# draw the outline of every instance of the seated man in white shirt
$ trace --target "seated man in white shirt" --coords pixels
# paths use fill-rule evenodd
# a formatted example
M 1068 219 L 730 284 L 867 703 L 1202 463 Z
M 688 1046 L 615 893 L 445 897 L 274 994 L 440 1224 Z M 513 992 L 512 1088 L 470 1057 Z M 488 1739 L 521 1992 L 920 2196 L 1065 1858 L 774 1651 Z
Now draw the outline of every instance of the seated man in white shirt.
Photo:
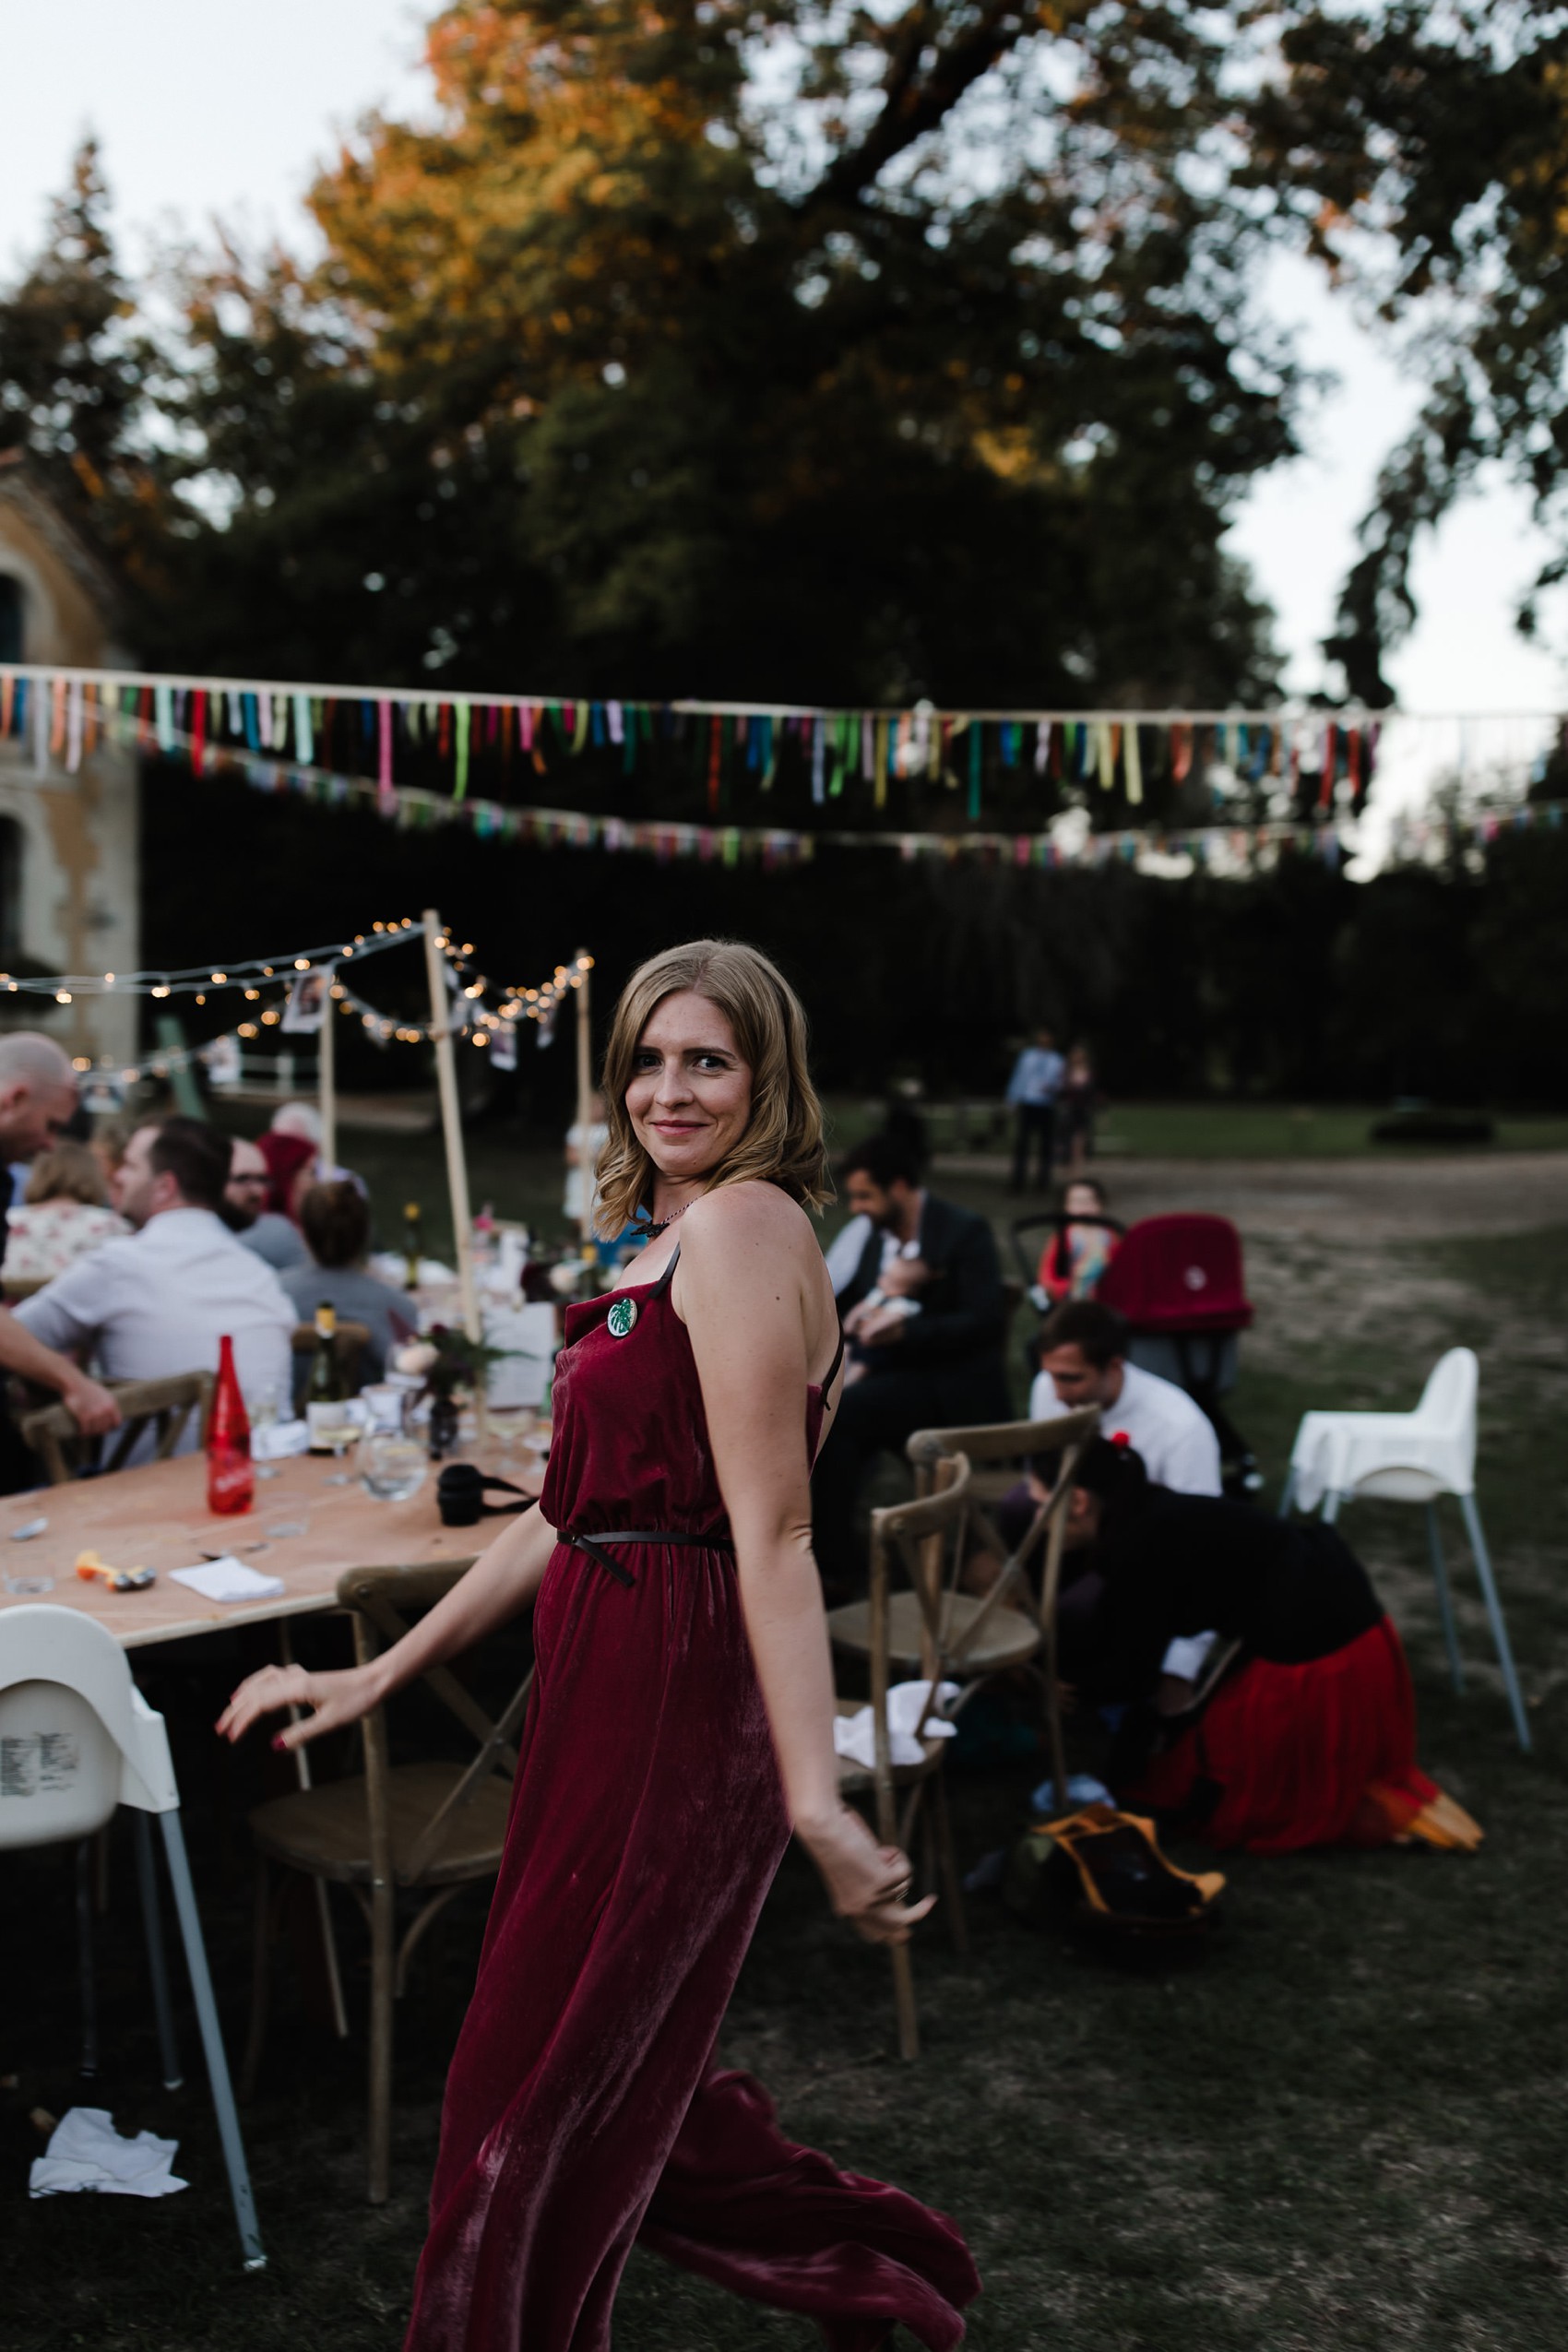
M 218 1368 L 220 1337 L 231 1336 L 242 1390 L 251 1398 L 271 1389 L 286 1410 L 291 1374 L 291 1336 L 297 1315 L 272 1270 L 235 1238 L 218 1214 L 229 1173 L 230 1140 L 200 1121 L 179 1117 L 137 1130 L 112 1182 L 114 1206 L 138 1229 L 84 1256 L 16 1309 L 18 1321 L 52 1348 L 89 1351 L 100 1378 L 111 1381 L 151 1379 Z M 199 1436 L 192 1417 L 181 1450 L 194 1450 Z
M 1120 1313 L 1092 1299 L 1063 1301 L 1045 1321 L 1039 1341 L 1039 1368 L 1029 1396 L 1029 1420 L 1045 1420 L 1092 1404 L 1101 1408 L 1101 1435 L 1124 1442 L 1140 1455 L 1151 1482 L 1180 1493 L 1216 1496 L 1222 1494 L 1220 1444 L 1209 1419 L 1186 1391 L 1128 1360 L 1129 1326 Z M 1162 1703 L 1171 1711 L 1184 1703 L 1182 1687 L 1195 1682 L 1214 1641 L 1212 1633 L 1174 1640 L 1165 1657 Z
M 1063 1301 L 1045 1321 L 1039 1341 L 1039 1370 L 1029 1392 L 1029 1419 L 1041 1421 L 1093 1404 L 1101 1408 L 1101 1434 L 1114 1441 L 1120 1434 L 1142 1458 L 1150 1481 L 1178 1492 L 1217 1496 L 1222 1492 L 1219 1443 L 1209 1419 L 1184 1390 L 1128 1360 L 1129 1327 L 1117 1311 L 1092 1300 Z

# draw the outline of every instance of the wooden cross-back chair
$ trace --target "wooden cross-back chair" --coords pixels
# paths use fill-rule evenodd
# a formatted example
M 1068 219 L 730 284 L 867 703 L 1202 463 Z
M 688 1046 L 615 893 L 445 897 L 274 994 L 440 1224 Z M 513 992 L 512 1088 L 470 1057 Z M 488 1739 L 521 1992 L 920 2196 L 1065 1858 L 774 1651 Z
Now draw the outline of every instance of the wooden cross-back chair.
M 209 1372 L 195 1372 L 152 1380 L 105 1383 L 124 1415 L 121 1427 L 104 1437 L 85 1435 L 65 1405 L 57 1402 L 22 1415 L 18 1424 L 23 1442 L 41 1457 L 51 1484 L 61 1485 L 91 1471 L 119 1471 L 150 1424 L 156 1431 L 155 1460 L 168 1459 L 177 1448 L 194 1412 L 198 1415 L 198 1435 L 204 1433 L 215 1383 Z
M 533 1680 L 531 1668 L 493 1720 L 449 1669 L 437 1665 L 421 1679 L 476 1743 L 471 1760 L 391 1764 L 385 1711 L 378 1707 L 363 1719 L 363 1774 L 299 1790 L 260 1804 L 249 1817 L 257 1853 L 255 1969 L 250 2037 L 242 2075 L 242 2096 L 249 2097 L 259 2071 L 266 2030 L 270 1946 L 274 1929 L 272 1866 L 349 1886 L 364 1915 L 371 1932 L 368 2197 L 377 2204 L 388 2194 L 394 2002 L 404 1990 L 410 1959 L 430 1925 L 464 1885 L 494 1876 L 500 1865 L 517 1758 L 516 1743 Z M 365 1568 L 346 1572 L 336 1587 L 339 1604 L 351 1613 L 356 1660 L 362 1666 L 408 1631 L 408 1613 L 426 1610 L 448 1592 L 473 1562 L 463 1560 L 405 1567 Z M 396 1909 L 398 1890 L 418 1890 L 426 1897 L 398 1942 Z
M 961 1684 L 960 1708 L 988 1680 L 1018 1668 L 1034 1669 L 1040 1681 L 1052 1769 L 1060 1788 L 1066 1786 L 1055 1668 L 1055 1610 L 1072 1474 L 1083 1447 L 1099 1429 L 1099 1409 L 1094 1408 L 1038 1422 L 1016 1422 L 917 1431 L 907 1443 L 920 1496 L 930 1495 L 947 1481 L 944 1466 L 961 1456 L 968 1464 L 965 1538 L 951 1548 L 945 1564 L 933 1553 L 926 1560 L 922 1587 L 893 1596 L 888 1636 L 894 1666 L 911 1673 L 926 1653 L 929 1621 L 934 1621 L 940 1677 Z M 996 1526 L 991 1507 L 1019 1481 L 1024 1462 L 1044 1452 L 1060 1457 L 1056 1481 L 1016 1547 L 1008 1545 Z M 828 1612 L 831 1637 L 842 1649 L 865 1654 L 870 1645 L 869 1604 L 857 1602 Z M 965 1591 L 961 1580 L 977 1534 L 1001 1564 L 994 1582 L 984 1595 Z M 1031 1571 L 1043 1549 L 1038 1592 Z
M 934 1549 L 962 1551 L 969 1468 L 961 1456 L 944 1463 L 941 1488 L 927 1497 L 872 1513 L 868 1653 L 874 1759 L 870 1768 L 840 1756 L 838 1773 L 841 1794 L 870 1794 L 878 1838 L 910 1852 L 916 1826 L 922 1830 L 924 1876 L 936 1879 L 956 1950 L 967 1957 L 968 1940 L 942 1771 L 946 1739 L 927 1729 L 937 1705 L 939 1629 L 924 1571 Z M 890 1634 L 897 1603 L 912 1596 L 921 1617 L 922 1642 L 916 1664 L 930 1687 L 914 1736 L 921 1752 L 919 1762 L 893 1763 L 885 1702 L 897 1660 Z M 889 1946 L 900 2055 L 908 2061 L 919 2056 L 919 2035 L 909 1947 Z M 861 1712 L 863 1700 L 838 1698 L 837 1714 L 848 1718 Z M 901 1564 L 910 1583 L 910 1596 L 894 1591 L 895 1564 Z

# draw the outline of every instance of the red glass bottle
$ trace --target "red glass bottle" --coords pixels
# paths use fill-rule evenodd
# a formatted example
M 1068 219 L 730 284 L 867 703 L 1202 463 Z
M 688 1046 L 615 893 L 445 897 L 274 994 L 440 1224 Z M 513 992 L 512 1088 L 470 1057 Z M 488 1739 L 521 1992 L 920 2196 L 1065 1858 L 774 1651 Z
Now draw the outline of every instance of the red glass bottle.
M 220 1365 L 208 1425 L 207 1446 L 208 1462 L 208 1506 L 215 1515 L 239 1515 L 253 1507 L 255 1482 L 250 1446 L 250 1427 L 234 1365 L 232 1338 L 226 1335 L 220 1337 Z

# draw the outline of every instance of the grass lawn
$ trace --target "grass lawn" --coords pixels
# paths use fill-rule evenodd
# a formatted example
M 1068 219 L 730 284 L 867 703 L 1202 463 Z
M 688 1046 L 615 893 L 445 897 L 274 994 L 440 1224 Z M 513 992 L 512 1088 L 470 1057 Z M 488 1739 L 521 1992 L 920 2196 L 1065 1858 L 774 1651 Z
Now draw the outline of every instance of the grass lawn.
M 1402 1160 L 1423 1156 L 1420 1146 L 1372 1144 L 1369 1132 L 1380 1114 L 1368 1107 L 1293 1107 L 1269 1104 L 1131 1104 L 1112 1105 L 1099 1123 L 1096 1146 L 1108 1156 L 1194 1159 L 1373 1156 Z M 1498 1117 L 1494 1144 L 1474 1147 L 1480 1158 L 1492 1151 L 1568 1149 L 1568 1119 Z
M 1397 1165 L 1420 1162 L 1428 1155 L 1408 1146 L 1374 1146 L 1367 1139 L 1374 1113 L 1361 1109 L 1302 1109 L 1247 1104 L 1132 1104 L 1113 1107 L 1101 1123 L 1099 1140 L 1107 1158 L 1205 1160 L 1371 1157 Z M 438 1131 L 412 1134 L 350 1125 L 340 1134 L 339 1154 L 366 1179 L 376 1211 L 379 1246 L 401 1247 L 403 1206 L 411 1199 L 422 1203 L 426 1249 L 450 1254 L 451 1234 L 443 1145 Z M 488 1199 L 499 1215 L 524 1218 L 547 1241 L 570 1238 L 562 1207 L 563 1169 L 559 1141 L 536 1130 L 481 1125 L 466 1136 L 471 1200 L 476 1210 Z M 1481 1167 L 1493 1151 L 1568 1150 L 1568 1119 L 1500 1119 L 1495 1146 L 1478 1147 L 1465 1158 Z M 848 1100 L 826 1105 L 830 1146 L 837 1154 L 877 1123 L 876 1111 Z M 961 1140 L 951 1106 L 931 1105 L 927 1114 L 933 1146 L 944 1152 Z M 1004 1206 L 995 1192 L 944 1174 L 942 1190 L 1001 1216 Z M 234 1131 L 257 1132 L 267 1123 L 267 1111 L 255 1105 L 229 1105 L 219 1109 L 220 1123 Z M 1005 1148 L 1005 1122 L 991 1135 L 977 1113 L 967 1131 L 968 1148 L 998 1155 Z M 830 1207 L 823 1229 L 828 1235 L 842 1218 Z
M 829 1920 L 807 1865 L 788 1857 L 731 2007 L 723 2053 L 764 2077 L 790 2130 L 854 2168 L 892 2177 L 961 2219 L 987 2282 L 969 2340 L 987 2352 L 1530 2352 L 1568 2339 L 1568 2141 L 1561 1956 L 1568 1938 L 1568 1516 L 1561 1434 L 1568 1395 L 1568 1229 L 1541 1234 L 1366 1247 L 1334 1231 L 1249 1249 L 1249 1276 L 1262 1310 L 1233 1408 L 1276 1482 L 1302 1408 L 1411 1399 L 1440 1347 L 1467 1339 L 1483 1357 L 1482 1503 L 1532 1710 L 1537 1755 L 1515 1751 L 1467 1564 L 1456 1574 L 1472 1687 L 1461 1701 L 1447 1687 L 1419 1514 L 1367 1505 L 1344 1521 L 1408 1638 L 1422 1712 L 1422 1761 L 1485 1824 L 1488 1842 L 1475 1859 L 1397 1853 L 1231 1861 L 1224 1925 L 1200 1967 L 1170 1975 L 1123 1975 L 975 1900 L 973 1966 L 960 1970 L 934 1924 L 916 1954 L 925 2056 L 912 2068 L 894 2058 L 886 1965 Z M 362 2203 L 362 2055 L 314 2023 L 285 1961 L 264 2089 L 244 2119 L 270 2269 L 242 2277 L 205 2091 L 159 2091 L 127 1847 L 120 1848 L 103 1942 L 105 2078 L 89 2092 L 76 2080 L 70 1866 L 62 1855 L 6 1861 L 0 2071 L 0 2334 L 8 2351 L 396 2352 L 421 2235 L 445 2061 L 470 1979 L 483 1903 L 467 1900 L 429 1941 L 399 2013 L 394 2199 L 378 2212 Z M 204 1689 L 168 1688 L 196 1871 L 232 2049 L 246 2016 L 249 1876 L 244 1815 L 267 1766 L 259 1754 L 220 1769 L 201 1727 L 213 1693 L 241 1664 L 232 1636 L 203 1665 Z M 178 2138 L 191 2190 L 162 2203 L 24 2199 L 35 2105 L 58 2112 L 77 2098 Z M 616 2309 L 617 2352 L 807 2352 L 808 2325 L 738 2303 L 636 2255 Z M 965 1863 L 1013 1834 L 1037 1769 L 1028 1762 L 955 1772 L 952 1786 Z M 361 1939 L 344 1909 L 340 1931 L 358 2019 L 364 1993 Z

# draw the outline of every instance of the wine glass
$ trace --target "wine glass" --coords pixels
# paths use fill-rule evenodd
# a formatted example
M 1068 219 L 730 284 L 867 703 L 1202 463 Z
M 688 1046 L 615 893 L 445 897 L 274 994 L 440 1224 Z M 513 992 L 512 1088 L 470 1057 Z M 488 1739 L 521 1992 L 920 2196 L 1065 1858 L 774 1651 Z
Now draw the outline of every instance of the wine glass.
M 254 1433 L 274 1426 L 279 1421 L 281 1410 L 281 1389 L 277 1382 L 258 1384 L 246 1398 L 247 1412 Z M 268 1479 L 279 1475 L 277 1466 L 269 1461 L 255 1458 L 253 1446 L 253 1467 L 256 1479 Z
M 342 1469 L 341 1466 L 350 1445 L 360 1440 L 362 1432 L 357 1422 L 350 1420 L 331 1425 L 321 1431 L 330 1444 L 335 1460 L 340 1467 L 324 1480 L 326 1485 L 347 1485 L 352 1483 L 352 1474 Z
M 380 1429 L 368 1431 L 362 1440 L 359 1459 L 359 1475 L 367 1493 L 376 1500 L 401 1502 L 410 1498 L 423 1483 L 429 1467 L 425 1449 L 417 1438 L 403 1429 Z

